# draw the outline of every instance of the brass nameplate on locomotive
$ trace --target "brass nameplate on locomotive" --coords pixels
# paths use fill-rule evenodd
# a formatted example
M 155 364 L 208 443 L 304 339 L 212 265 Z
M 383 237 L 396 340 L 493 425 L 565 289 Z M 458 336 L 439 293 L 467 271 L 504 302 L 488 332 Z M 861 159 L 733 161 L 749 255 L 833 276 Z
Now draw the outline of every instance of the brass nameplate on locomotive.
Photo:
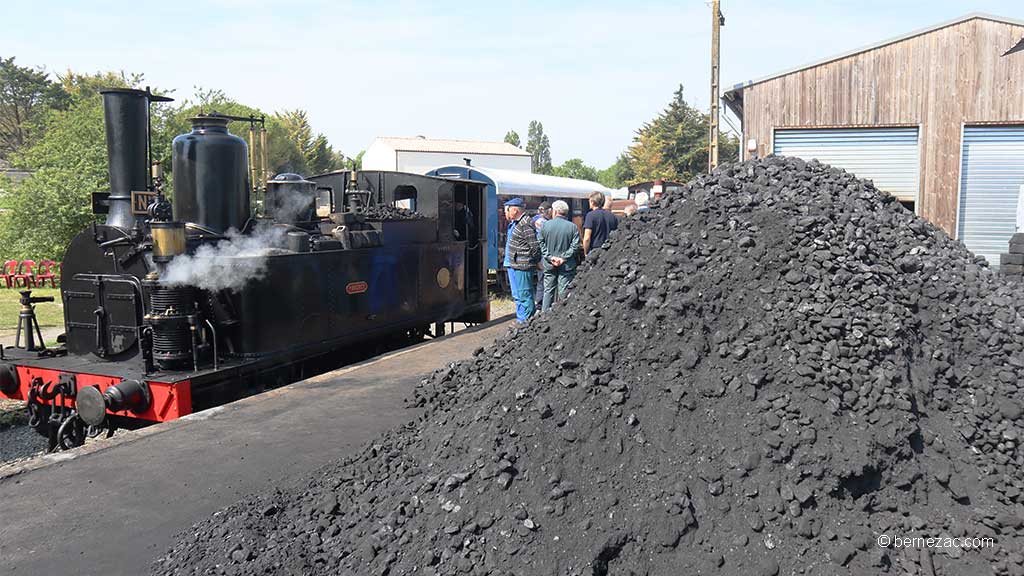
M 131 191 L 132 213 L 138 215 L 144 215 L 148 214 L 148 208 L 156 199 L 156 192 L 150 191 Z

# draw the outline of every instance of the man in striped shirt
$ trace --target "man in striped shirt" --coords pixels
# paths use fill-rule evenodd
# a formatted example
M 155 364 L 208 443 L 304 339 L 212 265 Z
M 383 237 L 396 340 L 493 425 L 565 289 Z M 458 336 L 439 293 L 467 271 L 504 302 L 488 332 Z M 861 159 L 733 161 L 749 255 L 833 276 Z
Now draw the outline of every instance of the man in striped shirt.
M 517 322 L 526 322 L 536 311 L 533 275 L 540 262 L 540 249 L 535 228 L 530 221 L 531 217 L 527 214 L 525 202 L 520 198 L 514 198 L 504 203 L 506 220 L 509 222 L 506 240 L 504 265 L 508 273 L 512 296 L 516 305 Z

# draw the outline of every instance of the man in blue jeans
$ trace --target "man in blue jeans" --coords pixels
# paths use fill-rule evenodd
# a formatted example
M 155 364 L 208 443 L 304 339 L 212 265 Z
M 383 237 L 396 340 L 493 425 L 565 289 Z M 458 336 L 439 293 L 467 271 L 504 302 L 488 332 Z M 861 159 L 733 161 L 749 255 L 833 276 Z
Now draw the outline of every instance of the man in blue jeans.
M 504 203 L 505 215 L 508 225 L 506 240 L 504 266 L 508 272 L 510 286 L 516 306 L 517 322 L 524 323 L 536 312 L 533 275 L 540 262 L 540 249 L 535 228 L 532 224 L 530 216 L 526 212 L 525 202 L 520 198 L 514 198 Z

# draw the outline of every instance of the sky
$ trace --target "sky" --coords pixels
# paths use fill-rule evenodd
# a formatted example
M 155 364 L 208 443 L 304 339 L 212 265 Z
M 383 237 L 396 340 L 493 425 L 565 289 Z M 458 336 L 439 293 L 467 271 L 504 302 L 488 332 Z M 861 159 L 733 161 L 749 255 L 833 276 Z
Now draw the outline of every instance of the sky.
M 600 169 L 609 166 L 630 144 L 637 128 L 663 110 L 680 84 L 689 103 L 707 111 L 710 99 L 710 2 L 695 0 L 448 2 L 285 0 L 227 0 L 152 2 L 101 0 L 38 3 L 24 0 L 0 0 L 0 57 L 14 56 L 18 65 L 40 67 L 52 73 L 114 71 L 144 74 L 147 83 L 180 99 L 192 96 L 197 89 L 219 89 L 235 100 L 269 111 L 305 108 L 315 130 L 324 133 L 335 148 L 352 157 L 379 136 L 423 136 L 438 138 L 501 140 L 509 129 L 518 131 L 525 145 L 528 122 L 539 119 L 549 137 L 555 165 L 575 156 Z M 1024 4 L 1018 0 L 820 0 L 816 2 L 780 0 L 722 0 L 722 89 L 977 11 L 1024 20 Z M 739 121 L 729 113 L 727 117 L 738 129 Z

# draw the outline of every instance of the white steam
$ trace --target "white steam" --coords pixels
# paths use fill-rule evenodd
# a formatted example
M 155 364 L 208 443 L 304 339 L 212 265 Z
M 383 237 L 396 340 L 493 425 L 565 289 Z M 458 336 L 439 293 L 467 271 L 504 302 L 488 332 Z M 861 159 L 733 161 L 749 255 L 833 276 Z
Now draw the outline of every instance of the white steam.
M 278 222 L 292 223 L 300 219 L 300 216 L 307 216 L 310 211 L 315 212 L 316 196 L 311 196 L 293 188 L 284 187 L 273 194 L 269 194 L 265 201 L 266 214 Z
M 193 255 L 178 255 L 167 265 L 161 277 L 162 282 L 171 285 L 191 285 L 208 291 L 227 290 L 239 290 L 248 282 L 262 278 L 266 273 L 268 256 L 289 252 L 281 248 L 285 243 L 287 227 L 273 225 L 264 221 L 259 223 L 249 235 L 243 235 L 232 229 L 226 233 L 227 238 L 215 244 L 202 244 Z M 273 206 L 268 206 L 276 222 L 292 223 L 312 205 L 313 199 L 309 196 L 284 190 L 274 196 Z
M 268 255 L 284 252 L 277 247 L 283 243 L 286 233 L 285 228 L 261 223 L 250 235 L 243 235 L 232 229 L 228 231 L 226 239 L 214 244 L 202 244 L 193 255 L 179 255 L 168 264 L 161 276 L 163 283 L 171 285 L 190 285 L 206 290 L 239 290 L 248 282 L 262 278 L 266 273 Z

